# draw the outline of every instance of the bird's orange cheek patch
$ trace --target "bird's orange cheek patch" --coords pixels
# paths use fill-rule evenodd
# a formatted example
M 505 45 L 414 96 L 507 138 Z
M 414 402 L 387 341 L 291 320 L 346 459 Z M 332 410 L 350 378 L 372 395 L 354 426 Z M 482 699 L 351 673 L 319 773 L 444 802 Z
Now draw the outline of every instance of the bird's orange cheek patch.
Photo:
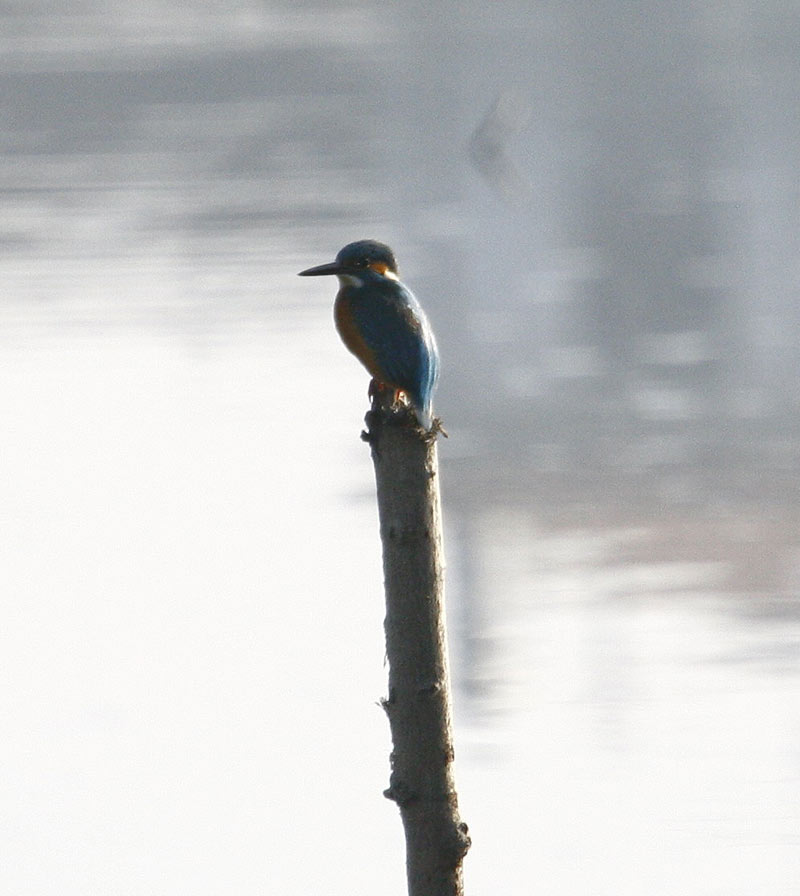
M 397 275 L 383 262 L 376 261 L 369 264 L 369 268 L 377 273 L 390 279 L 398 280 Z

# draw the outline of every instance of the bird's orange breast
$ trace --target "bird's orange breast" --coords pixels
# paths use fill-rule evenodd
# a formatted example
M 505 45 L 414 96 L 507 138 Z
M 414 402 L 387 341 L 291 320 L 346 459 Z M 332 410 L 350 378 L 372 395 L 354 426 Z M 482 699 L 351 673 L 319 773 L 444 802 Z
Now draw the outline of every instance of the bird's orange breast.
M 384 378 L 374 351 L 368 346 L 362 335 L 353 315 L 350 303 L 345 295 L 340 292 L 334 305 L 334 319 L 337 330 L 346 347 L 357 357 L 373 377 L 384 382 Z

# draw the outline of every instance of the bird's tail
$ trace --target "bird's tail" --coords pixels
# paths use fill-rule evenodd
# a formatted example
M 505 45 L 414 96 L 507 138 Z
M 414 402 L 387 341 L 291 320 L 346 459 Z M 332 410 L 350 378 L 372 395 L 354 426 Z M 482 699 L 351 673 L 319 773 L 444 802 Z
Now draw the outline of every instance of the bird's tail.
M 426 404 L 420 405 L 414 403 L 414 408 L 419 424 L 426 432 L 430 432 L 433 426 L 432 407 L 431 402 L 427 402 Z

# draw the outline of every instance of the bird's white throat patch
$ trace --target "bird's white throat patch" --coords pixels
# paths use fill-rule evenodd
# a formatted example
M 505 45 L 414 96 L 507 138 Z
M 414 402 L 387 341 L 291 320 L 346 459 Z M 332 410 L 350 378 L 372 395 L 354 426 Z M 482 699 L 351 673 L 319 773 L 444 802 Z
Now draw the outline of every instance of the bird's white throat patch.
M 358 276 L 350 274 L 337 274 L 341 287 L 350 286 L 359 287 L 363 286 L 363 280 Z

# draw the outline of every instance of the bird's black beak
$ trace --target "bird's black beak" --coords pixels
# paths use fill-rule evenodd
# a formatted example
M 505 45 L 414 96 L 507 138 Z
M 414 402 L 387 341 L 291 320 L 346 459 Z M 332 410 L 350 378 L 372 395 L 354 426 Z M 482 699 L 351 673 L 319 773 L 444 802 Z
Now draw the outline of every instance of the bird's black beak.
M 300 276 L 313 276 L 336 275 L 343 272 L 344 268 L 337 262 L 332 262 L 307 269 L 297 274 Z

